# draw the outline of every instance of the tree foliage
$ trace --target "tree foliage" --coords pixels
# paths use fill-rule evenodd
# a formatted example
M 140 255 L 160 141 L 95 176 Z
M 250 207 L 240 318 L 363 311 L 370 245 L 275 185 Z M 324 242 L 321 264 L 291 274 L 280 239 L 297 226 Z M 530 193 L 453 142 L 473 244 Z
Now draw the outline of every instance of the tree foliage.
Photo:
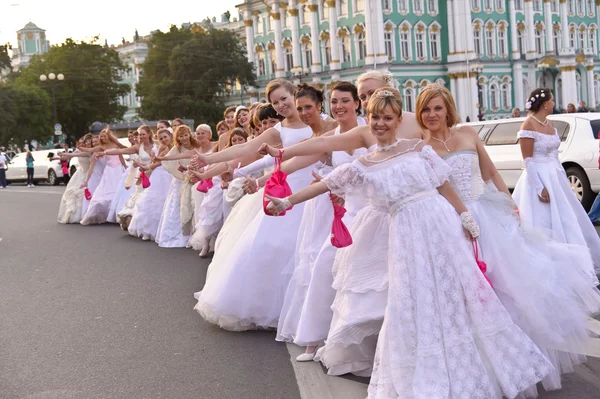
M 115 50 L 99 46 L 96 38 L 90 42 L 76 42 L 68 38 L 62 45 L 52 47 L 46 54 L 33 57 L 29 66 L 23 70 L 15 80 L 14 87 L 40 87 L 50 95 L 52 86 L 54 87 L 58 123 L 63 124 L 63 131 L 72 137 L 79 137 L 86 133 L 89 125 L 96 120 L 106 122 L 121 120 L 127 108 L 118 104 L 117 98 L 130 92 L 129 85 L 120 83 L 120 73 L 126 69 Z M 65 76 L 63 81 L 53 80 L 39 81 L 40 74 L 61 73 Z M 52 132 L 52 122 L 44 127 Z M 51 103 L 48 108 L 51 112 Z
M 227 88 L 235 85 L 236 79 L 242 85 L 252 85 L 255 81 L 253 67 L 247 60 L 244 49 L 238 37 L 232 31 L 211 29 L 207 30 L 196 26 L 191 29 L 179 28 L 172 26 L 168 32 L 154 34 L 149 43 L 149 55 L 142 67 L 143 71 L 137 86 L 137 92 L 142 98 L 140 113 L 144 119 L 172 119 L 178 117 L 192 119 L 197 123 L 208 123 L 214 125 L 221 119 L 224 106 L 219 94 L 225 93 Z
M 20 148 L 25 143 L 35 139 L 41 142 L 50 139 L 53 133 L 52 130 L 51 100 L 48 94 L 41 88 L 34 86 L 19 86 L 0 84 L 0 145 L 4 146 L 10 143 L 17 144 Z
M 4 44 L 6 45 L 0 45 L 0 72 L 4 69 L 11 68 L 11 59 L 8 53 L 9 48 L 10 50 L 10 45 L 8 44 Z

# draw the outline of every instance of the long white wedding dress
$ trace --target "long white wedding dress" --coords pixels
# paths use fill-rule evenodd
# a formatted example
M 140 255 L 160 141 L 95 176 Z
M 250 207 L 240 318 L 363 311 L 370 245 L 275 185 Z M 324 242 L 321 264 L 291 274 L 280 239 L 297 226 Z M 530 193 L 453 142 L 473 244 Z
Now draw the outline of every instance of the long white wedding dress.
M 585 246 L 560 244 L 547 238 L 542 233 L 522 228 L 514 211 L 514 203 L 506 194 L 499 192 L 490 181 L 486 186 L 482 180 L 477 151 L 466 150 L 452 153 L 443 157 L 452 169 L 449 181 L 456 192 L 478 221 L 481 231 L 478 241 L 480 257 L 487 265 L 488 275 L 498 296 L 516 324 L 527 333 L 552 363 L 556 370 L 543 380 L 545 390 L 561 389 L 561 372 L 574 372 L 574 366 L 586 359 L 580 355 L 589 339 L 589 335 L 586 329 L 586 318 L 600 309 L 600 296 L 598 290 L 590 286 L 588 277 L 581 270 L 582 265 L 592 268 L 592 260 Z M 533 386 L 528 392 L 528 397 L 538 396 Z M 566 352 L 561 352 L 556 348 L 563 348 Z
M 273 328 L 277 326 L 284 295 L 290 276 L 282 273 L 293 258 L 298 231 L 304 206 L 296 206 L 283 217 L 266 216 L 263 212 L 248 215 L 253 217 L 243 226 L 235 219 L 236 226 L 225 233 L 239 238 L 230 246 L 222 249 L 217 242 L 217 252 L 208 269 L 205 286 L 195 296 L 198 300 L 195 308 L 204 319 L 227 330 L 238 331 L 260 328 Z M 309 126 L 299 129 L 281 127 L 280 136 L 284 147 L 293 145 L 312 136 L 312 130 Z M 298 171 L 290 175 L 287 180 L 293 192 L 298 191 L 308 185 L 313 180 L 310 167 Z M 232 219 L 244 200 L 262 202 L 260 194 L 243 197 L 235 207 L 228 220 Z
M 370 399 L 419 398 L 498 398 L 502 395 L 511 398 L 538 382 L 552 370 L 552 366 L 527 335 L 515 325 L 477 266 L 470 244 L 465 238 L 459 215 L 446 199 L 437 190 L 448 178 L 450 169 L 429 146 L 422 146 L 422 140 L 398 140 L 383 161 L 376 161 L 369 155 L 339 168 L 323 180 L 332 192 L 357 193 L 372 205 L 386 210 L 390 217 L 388 244 L 389 285 L 386 312 L 379 338 L 373 371 L 368 391 Z M 373 236 L 374 241 L 381 240 L 380 236 Z
M 525 226 L 547 229 L 554 240 L 565 243 L 587 246 L 591 254 L 594 264 L 594 269 L 583 270 L 588 274 L 593 285 L 598 285 L 598 279 L 595 274 L 600 272 L 600 238 L 585 211 L 576 197 L 571 188 L 565 172 L 558 158 L 558 151 L 561 141 L 557 133 L 552 135 L 523 130 L 518 133 L 518 138 L 532 138 L 534 142 L 534 152 L 532 157 L 525 160 L 527 166 L 514 189 L 513 197 L 519 208 L 522 221 Z M 538 189 L 543 186 L 548 192 L 551 201 L 545 204 L 538 199 Z
M 86 225 L 106 223 L 112 201 L 117 190 L 119 181 L 124 170 L 118 155 L 105 155 L 106 161 L 106 165 L 103 172 L 101 180 L 96 189 L 92 194 L 92 198 L 88 208 L 81 222 L 82 225 Z
M 143 195 L 145 191 L 141 184 L 137 184 L 134 180 L 134 185 L 129 189 L 133 191 L 122 207 L 119 203 L 116 208 L 117 212 L 116 220 L 121 226 L 123 230 L 127 231 L 132 218 L 136 210 L 136 203 Z M 151 160 L 150 154 L 146 151 L 141 143 L 139 149 L 137 158 L 133 159 L 143 164 L 150 164 Z M 158 153 L 158 148 L 154 143 L 150 151 L 156 156 Z M 136 180 L 139 178 L 140 174 L 139 170 L 136 170 L 134 176 Z
M 96 160 L 92 173 L 88 181 L 87 188 L 89 192 L 93 195 L 101 180 L 106 164 L 106 159 L 103 157 Z M 82 203 L 81 217 L 83 217 L 86 213 L 90 203 L 91 203 L 91 199 L 87 200 L 84 195 Z M 95 156 L 92 153 L 91 156 Z
M 84 197 L 84 188 L 81 187 L 89 171 L 91 160 L 87 155 L 83 157 L 79 157 L 79 166 L 74 175 L 70 178 L 66 188 L 61 199 L 61 203 L 59 208 L 58 219 L 58 223 L 80 223 L 82 216 L 82 212 Z

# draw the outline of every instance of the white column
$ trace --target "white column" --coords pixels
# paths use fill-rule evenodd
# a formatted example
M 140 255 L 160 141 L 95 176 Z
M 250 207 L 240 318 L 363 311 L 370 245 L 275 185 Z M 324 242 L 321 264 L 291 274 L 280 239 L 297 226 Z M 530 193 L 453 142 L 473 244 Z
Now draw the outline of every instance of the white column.
M 458 96 L 456 84 L 455 74 L 451 74 L 453 73 L 447 75 L 450 81 L 450 91 L 456 103 L 458 100 Z
M 596 3 L 596 13 L 597 23 L 600 28 L 600 0 L 596 0 L 595 5 Z
M 365 24 L 366 46 L 367 54 L 365 60 L 365 65 L 372 65 L 375 61 L 375 51 L 374 42 L 377 28 L 372 13 L 371 0 L 365 0 Z
M 535 27 L 534 23 L 533 0 L 524 0 L 525 16 L 526 35 L 527 45 L 527 50 L 526 59 L 536 59 L 535 42 L 535 37 L 534 33 Z
M 570 48 L 569 37 L 568 9 L 567 6 L 566 1 L 560 1 L 560 17 L 562 41 L 561 45 L 562 49 L 559 49 L 558 53 L 568 54 L 572 53 L 574 49 Z M 563 85 L 564 87 L 564 80 Z
M 331 55 L 330 70 L 337 70 L 341 69 L 341 65 L 339 43 L 337 33 L 337 13 L 336 0 L 327 0 L 328 12 L 329 19 L 330 41 Z
M 250 11 L 244 11 L 244 20 L 246 40 L 248 62 L 254 65 L 255 59 L 254 55 L 255 51 L 254 46 L 254 38 L 253 21 L 253 17 Z
M 319 73 L 322 69 L 320 49 L 319 24 L 318 11 L 318 4 L 309 4 L 307 6 L 311 13 L 311 32 L 312 54 L 312 64 L 311 69 L 312 73 Z
M 560 67 L 561 72 L 562 84 L 562 102 L 561 106 L 566 109 L 569 103 L 575 104 L 577 107 L 578 100 L 576 78 L 576 67 L 575 60 L 572 59 L 571 62 L 565 62 L 565 64 L 573 64 L 571 65 L 565 65 Z
M 594 86 L 594 70 L 593 59 L 591 59 L 586 67 L 587 71 L 586 76 L 587 74 L 587 81 L 588 103 L 588 108 L 596 108 L 596 102 Z
M 515 0 L 509 0 L 509 15 L 510 19 L 509 22 L 511 37 L 511 48 L 512 52 L 511 55 L 513 60 L 520 59 L 520 54 L 518 50 L 517 29 L 516 15 L 515 6 Z
M 293 58 L 294 68 L 301 68 L 302 63 L 301 58 L 301 44 L 299 34 L 299 27 L 298 12 L 296 0 L 291 0 L 288 6 L 288 11 L 291 17 L 292 21 L 291 31 L 292 37 L 293 54 Z
M 552 18 L 551 4 L 551 0 L 544 0 L 544 12 L 546 31 L 545 29 L 546 39 L 546 53 L 550 54 L 554 53 L 558 49 L 554 49 L 553 31 Z
M 373 19 L 374 23 L 373 27 L 374 33 L 374 46 L 376 61 L 377 64 L 387 63 L 389 62 L 388 57 L 386 53 L 385 47 L 384 32 L 385 34 L 383 17 L 382 0 L 375 0 L 371 6 L 371 10 L 370 11 L 373 15 Z M 372 3 L 368 0 L 365 3 L 365 8 L 367 3 Z
M 455 52 L 455 44 L 454 27 L 453 6 L 454 0 L 448 0 L 447 9 L 447 21 L 446 25 L 448 30 L 449 55 L 453 55 Z
M 275 75 L 277 78 L 286 76 L 284 58 L 283 54 L 282 35 L 281 23 L 280 2 L 274 2 L 272 6 L 272 11 L 270 15 L 273 19 L 274 29 L 274 36 L 276 59 L 276 68 Z
M 525 94 L 523 91 L 524 87 L 523 86 L 523 71 L 521 63 L 514 63 L 513 66 L 513 86 L 514 100 L 513 104 L 520 109 L 524 111 L 524 102 Z M 529 93 L 526 94 L 529 95 Z
M 474 59 L 476 56 L 474 50 L 474 38 L 472 26 L 472 20 L 470 1 L 468 0 L 461 0 L 462 2 L 460 6 L 463 11 L 464 16 L 460 24 L 465 27 L 466 43 L 466 49 L 467 55 L 470 59 Z
M 453 0 L 449 7 L 452 6 L 452 21 L 449 21 L 448 25 L 453 25 L 454 35 L 454 46 L 455 54 L 449 57 L 449 62 L 464 61 L 466 58 L 466 48 L 465 44 L 466 40 L 466 30 L 472 30 L 471 21 L 465 30 L 465 20 L 460 16 L 465 12 L 461 8 L 461 4 L 460 0 Z
M 471 71 L 466 83 L 471 91 L 471 101 L 470 106 L 467 111 L 471 121 L 476 121 L 478 120 L 477 116 L 479 112 L 477 106 L 479 102 L 478 89 L 477 74 Z M 483 104 L 479 104 L 480 108 Z

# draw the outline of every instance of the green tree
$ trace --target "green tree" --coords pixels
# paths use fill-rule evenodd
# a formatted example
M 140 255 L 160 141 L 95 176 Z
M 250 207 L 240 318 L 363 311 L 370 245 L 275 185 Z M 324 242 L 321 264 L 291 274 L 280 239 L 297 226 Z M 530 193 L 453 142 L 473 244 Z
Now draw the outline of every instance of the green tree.
M 52 137 L 51 125 L 52 121 L 51 110 L 51 102 L 50 98 L 46 92 L 40 88 L 35 86 L 17 86 L 4 84 L 0 86 L 0 145 L 4 146 L 12 142 L 22 147 L 24 143 L 28 142 L 33 139 L 40 141 L 45 141 Z
M 8 44 L 4 44 L 6 45 L 0 45 L 0 71 L 7 68 L 11 68 L 11 59 L 9 55 L 8 54 L 8 50 L 10 49 L 10 45 Z
M 15 81 L 15 86 L 33 86 L 40 87 L 49 94 L 54 87 L 58 123 L 63 124 L 63 130 L 67 135 L 77 138 L 87 133 L 88 126 L 96 120 L 106 122 L 122 120 L 126 107 L 118 104 L 117 98 L 130 92 L 129 85 L 120 83 L 120 73 L 127 68 L 120 60 L 116 51 L 97 44 L 98 37 L 89 42 L 78 42 L 68 39 L 61 45 L 52 47 L 49 51 L 41 56 L 34 56 L 29 66 L 22 71 Z M 63 81 L 51 80 L 40 82 L 40 74 L 61 73 L 65 76 Z M 45 129 L 52 131 L 52 121 Z
M 227 88 L 234 86 L 237 80 L 242 85 L 252 85 L 255 81 L 253 67 L 247 60 L 244 49 L 238 37 L 232 31 L 211 29 L 207 30 L 197 26 L 188 29 L 172 26 L 168 32 L 154 34 L 149 44 L 149 54 L 142 67 L 142 73 L 137 88 L 138 94 L 142 97 L 140 115 L 147 119 L 172 119 L 177 117 L 193 119 L 197 123 L 208 123 L 213 126 L 221 119 L 224 107 L 221 94 L 226 93 Z

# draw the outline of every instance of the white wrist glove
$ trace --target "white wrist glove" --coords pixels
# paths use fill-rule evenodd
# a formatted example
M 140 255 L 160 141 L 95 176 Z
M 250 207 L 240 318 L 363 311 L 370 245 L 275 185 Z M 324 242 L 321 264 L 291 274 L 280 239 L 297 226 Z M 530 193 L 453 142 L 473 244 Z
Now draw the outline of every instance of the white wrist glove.
M 267 205 L 267 210 L 271 213 L 275 215 L 278 215 L 284 211 L 292 206 L 291 202 L 287 199 L 290 197 L 282 198 L 269 197 L 271 196 L 267 197 L 269 198 L 271 202 Z
M 270 167 L 273 167 L 274 163 L 274 159 L 270 156 L 266 156 L 244 167 L 234 170 L 234 178 L 243 177 L 249 176 Z
M 527 172 L 527 178 L 534 187 L 536 194 L 541 197 L 542 191 L 544 189 L 544 185 L 541 181 L 537 172 L 537 166 L 533 158 L 529 157 L 524 160 L 525 168 Z
M 464 212 L 460 215 L 461 219 L 462 226 L 470 233 L 473 238 L 477 238 L 480 234 L 480 230 L 477 222 L 472 214 L 468 211 L 467 211 L 465 212 Z

